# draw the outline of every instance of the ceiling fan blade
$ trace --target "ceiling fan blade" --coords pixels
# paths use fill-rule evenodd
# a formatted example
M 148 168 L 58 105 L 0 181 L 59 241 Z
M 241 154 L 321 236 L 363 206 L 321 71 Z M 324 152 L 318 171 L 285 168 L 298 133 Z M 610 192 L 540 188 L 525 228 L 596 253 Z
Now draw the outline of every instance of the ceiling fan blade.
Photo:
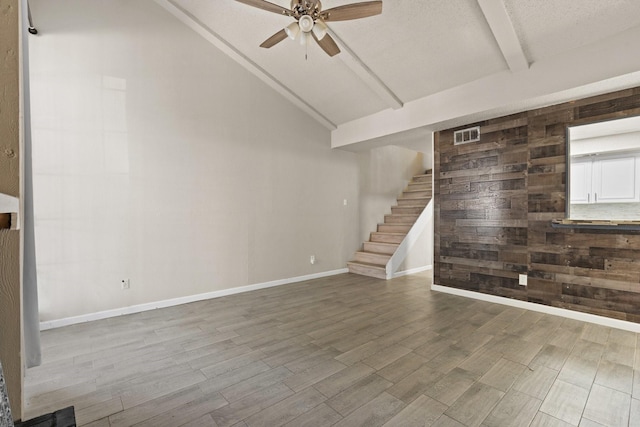
M 313 37 L 320 47 L 331 57 L 335 56 L 337 54 L 341 52 L 339 48 L 333 39 L 329 34 L 325 34 L 323 38 L 319 41 L 315 34 L 311 33 Z
M 278 5 L 262 0 L 236 0 L 236 1 L 261 9 L 275 13 L 287 16 L 291 16 L 291 11 Z
M 324 21 L 342 21 L 362 18 L 381 14 L 382 10 L 382 1 L 368 1 L 340 6 L 322 11 L 320 15 Z
M 287 35 L 284 29 L 283 29 L 273 35 L 263 42 L 260 46 L 261 47 L 265 48 L 269 48 L 282 41 L 287 38 Z

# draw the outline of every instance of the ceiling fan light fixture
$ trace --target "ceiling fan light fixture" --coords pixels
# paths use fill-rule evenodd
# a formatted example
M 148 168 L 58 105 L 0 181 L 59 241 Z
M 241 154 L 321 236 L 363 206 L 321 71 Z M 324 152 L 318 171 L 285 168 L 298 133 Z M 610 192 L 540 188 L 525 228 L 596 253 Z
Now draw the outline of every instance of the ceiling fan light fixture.
M 290 39 L 295 40 L 300 32 L 300 28 L 297 22 L 293 22 L 284 29 L 287 35 Z
M 312 29 L 313 33 L 317 39 L 318 40 L 322 40 L 327 33 L 327 26 L 324 22 L 319 19 L 317 20 L 316 20 L 315 24 Z
M 295 19 L 297 21 L 272 35 L 259 46 L 263 48 L 270 48 L 288 38 L 299 41 L 304 46 L 310 43 L 309 39 L 313 39 L 328 56 L 332 57 L 341 52 L 333 37 L 325 22 L 346 21 L 378 15 L 382 13 L 382 0 L 375 0 L 361 1 L 342 5 L 323 10 L 321 0 L 290 0 L 291 4 L 289 10 L 267 0 L 235 0 L 250 6 Z
M 284 31 L 291 40 L 295 40 L 298 35 L 299 33 L 300 35 L 300 27 L 299 27 L 297 22 L 292 22 L 292 23 L 286 26 L 284 30 Z
M 314 21 L 312 17 L 308 15 L 304 15 L 299 18 L 298 23 L 300 30 L 305 33 L 309 33 L 314 27 Z

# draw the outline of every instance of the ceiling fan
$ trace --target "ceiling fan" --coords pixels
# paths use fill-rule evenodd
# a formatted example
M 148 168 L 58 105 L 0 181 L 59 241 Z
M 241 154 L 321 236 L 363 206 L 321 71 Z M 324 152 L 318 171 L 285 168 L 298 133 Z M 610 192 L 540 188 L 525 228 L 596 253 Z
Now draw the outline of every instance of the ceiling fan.
M 288 9 L 264 0 L 235 0 L 237 1 L 258 8 L 285 16 L 293 17 L 296 21 L 267 39 L 259 47 L 270 48 L 288 37 L 292 39 L 299 39 L 302 44 L 306 44 L 309 38 L 313 38 L 324 51 L 330 56 L 336 55 L 340 50 L 334 40 L 327 32 L 327 26 L 324 22 L 342 21 L 362 18 L 377 15 L 382 12 L 382 1 L 369 1 L 350 4 L 322 10 L 321 0 L 291 0 L 291 7 Z

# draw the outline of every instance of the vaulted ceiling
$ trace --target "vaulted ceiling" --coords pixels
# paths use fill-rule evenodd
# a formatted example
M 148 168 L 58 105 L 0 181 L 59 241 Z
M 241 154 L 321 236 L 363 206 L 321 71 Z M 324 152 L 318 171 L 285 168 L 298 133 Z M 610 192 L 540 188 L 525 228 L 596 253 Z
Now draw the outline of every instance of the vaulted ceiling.
M 287 39 L 269 49 L 259 48 L 260 43 L 292 22 L 292 18 L 254 8 L 233 0 L 155 0 L 333 131 L 334 147 L 418 128 L 432 129 L 493 114 L 510 112 L 640 84 L 640 0 L 384 0 L 382 15 L 356 20 L 329 23 L 330 31 L 343 52 L 330 58 L 314 43 L 306 47 Z M 357 1 L 324 0 L 323 10 Z M 271 0 L 288 9 L 289 0 Z

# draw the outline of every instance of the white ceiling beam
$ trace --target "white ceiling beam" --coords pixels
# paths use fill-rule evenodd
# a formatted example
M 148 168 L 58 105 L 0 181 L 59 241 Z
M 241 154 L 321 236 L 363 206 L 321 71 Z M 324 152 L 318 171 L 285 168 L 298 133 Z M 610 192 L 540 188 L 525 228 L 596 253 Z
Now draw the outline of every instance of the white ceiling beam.
M 302 110 L 308 114 L 328 129 L 332 130 L 336 129 L 336 125 L 269 73 L 232 46 L 231 44 L 193 15 L 170 0 L 155 0 L 158 4 L 209 42 L 224 53 Z
M 399 110 L 386 110 L 342 124 L 332 132 L 332 147 L 337 148 L 367 142 L 374 139 L 420 127 L 428 127 L 432 130 L 438 130 L 537 108 L 640 85 L 640 55 L 632 54 L 634 47 L 640 45 L 640 25 L 604 40 L 572 50 L 562 55 L 558 55 L 533 63 L 529 69 L 519 73 L 512 73 L 508 70 L 422 98 L 408 102 Z
M 478 0 L 479 4 L 492 32 L 511 71 L 516 72 L 528 69 L 529 63 L 525 55 L 503 1 L 501 0 Z
M 404 104 L 386 85 L 355 53 L 333 30 L 328 27 L 328 32 L 334 39 L 340 48 L 342 52 L 336 56 L 366 85 L 382 100 L 386 103 L 389 108 L 396 109 L 402 108 Z

